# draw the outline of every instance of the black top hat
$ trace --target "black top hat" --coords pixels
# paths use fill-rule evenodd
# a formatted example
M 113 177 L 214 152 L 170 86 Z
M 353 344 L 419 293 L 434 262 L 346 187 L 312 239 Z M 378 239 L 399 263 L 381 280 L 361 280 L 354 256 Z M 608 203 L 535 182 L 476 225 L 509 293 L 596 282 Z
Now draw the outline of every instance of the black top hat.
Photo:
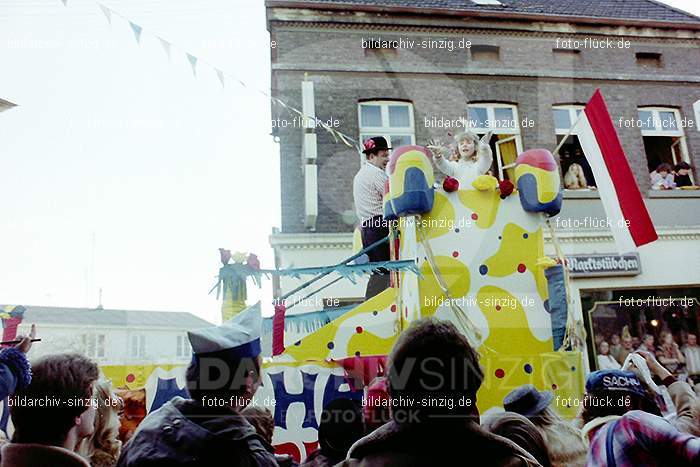
M 505 411 L 515 412 L 527 417 L 539 414 L 548 406 L 552 399 L 553 395 L 551 392 L 547 391 L 540 392 L 532 385 L 529 384 L 518 387 L 506 395 L 503 401 Z
M 374 137 L 366 139 L 363 143 L 364 150 L 362 151 L 365 155 L 371 152 L 376 152 L 382 150 L 388 150 L 393 148 L 388 147 L 388 143 L 384 137 L 378 136 L 380 137 Z

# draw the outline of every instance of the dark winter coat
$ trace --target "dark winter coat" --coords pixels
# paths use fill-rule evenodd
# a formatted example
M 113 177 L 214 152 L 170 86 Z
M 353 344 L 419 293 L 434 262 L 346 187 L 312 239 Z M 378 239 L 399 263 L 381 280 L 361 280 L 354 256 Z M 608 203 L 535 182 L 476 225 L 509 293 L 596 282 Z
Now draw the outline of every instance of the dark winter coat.
M 157 410 L 151 413 L 143 420 L 132 438 L 124 447 L 117 467 L 202 466 L 212 467 L 221 466 L 262 467 L 277 466 L 271 446 L 257 434 L 252 425 L 240 414 L 233 412 L 224 412 L 223 408 L 209 409 L 194 401 L 176 397 Z

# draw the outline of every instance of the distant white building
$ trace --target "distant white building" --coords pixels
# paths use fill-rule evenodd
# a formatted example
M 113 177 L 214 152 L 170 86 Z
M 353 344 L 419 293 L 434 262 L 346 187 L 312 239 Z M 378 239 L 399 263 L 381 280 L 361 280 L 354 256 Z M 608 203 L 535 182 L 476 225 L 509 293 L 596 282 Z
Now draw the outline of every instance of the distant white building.
M 82 352 L 96 361 L 104 373 L 118 386 L 141 387 L 156 366 L 166 369 L 186 365 L 191 359 L 191 349 L 186 332 L 191 330 L 214 325 L 187 312 L 168 312 L 57 307 L 27 306 L 23 321 L 18 328 L 18 334 L 28 334 L 31 324 L 37 325 L 37 337 L 42 340 L 33 345 L 29 359 L 60 352 Z

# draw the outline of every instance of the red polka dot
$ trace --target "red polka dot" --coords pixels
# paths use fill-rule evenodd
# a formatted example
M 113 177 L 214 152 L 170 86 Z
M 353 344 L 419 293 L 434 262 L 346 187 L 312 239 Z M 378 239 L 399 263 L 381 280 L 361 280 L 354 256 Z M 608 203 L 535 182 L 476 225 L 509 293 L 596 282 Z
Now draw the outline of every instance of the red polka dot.
M 526 270 L 526 266 L 524 264 L 520 263 L 517 268 L 517 271 L 520 273 L 524 273 Z
M 498 312 L 499 311 L 501 310 L 501 306 L 500 305 L 496 305 L 495 308 Z
M 129 383 L 133 382 L 136 379 L 134 375 L 132 374 L 128 374 L 126 377 L 126 381 Z
M 552 384 L 551 386 L 552 390 L 555 390 L 559 387 L 555 384 Z
M 356 328 L 356 332 L 359 334 L 363 332 L 363 328 L 361 326 L 357 326 Z
M 471 215 L 471 219 L 473 220 L 477 220 L 478 218 L 478 214 L 476 213 L 472 213 Z
M 392 304 L 390 308 L 391 312 L 396 312 L 396 305 L 394 304 Z
M 453 251 L 452 254 L 452 256 L 456 258 L 457 257 L 459 256 L 459 252 L 457 251 Z
M 495 376 L 498 378 L 503 378 L 505 375 L 505 371 L 502 369 L 497 369 L 495 372 Z

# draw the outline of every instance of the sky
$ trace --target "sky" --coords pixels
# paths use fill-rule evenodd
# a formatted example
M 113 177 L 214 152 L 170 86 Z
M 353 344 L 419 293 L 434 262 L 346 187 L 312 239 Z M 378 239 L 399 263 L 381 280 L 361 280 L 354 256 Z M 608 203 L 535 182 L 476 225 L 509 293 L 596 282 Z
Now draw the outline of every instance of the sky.
M 270 135 L 270 101 L 256 89 L 269 90 L 270 50 L 262 2 L 222 0 L 103 1 L 105 5 L 143 27 L 140 46 L 126 20 L 113 15 L 111 27 L 94 0 L 70 0 L 65 8 L 60 0 L 3 0 L 0 5 L 0 97 L 19 105 L 0 116 L 0 304 L 94 307 L 99 303 L 98 291 L 101 287 L 104 308 L 188 311 L 213 322 L 219 318 L 219 302 L 209 293 L 220 265 L 218 247 L 257 253 L 264 267 L 274 267 L 268 236 L 279 223 L 279 152 Z M 233 80 L 223 90 L 214 71 L 200 64 L 194 76 L 184 53 L 172 48 L 170 62 L 155 34 L 248 83 L 246 89 Z M 250 285 L 251 303 L 258 295 L 271 302 L 271 287 L 268 280 L 261 291 Z
M 219 267 L 218 247 L 258 254 L 263 267 L 275 267 L 268 238 L 273 227 L 280 225 L 279 151 L 270 134 L 270 102 L 259 90 L 270 90 L 270 50 L 263 0 L 69 0 L 65 7 L 61 0 L 1 0 L 0 5 L 0 97 L 19 105 L 0 114 L 0 304 L 96 307 L 101 289 L 104 308 L 185 311 L 218 323 L 221 308 L 215 296 L 209 294 Z M 271 313 L 271 283 L 266 280 L 260 291 L 249 283 L 249 304 L 261 298 L 266 315 Z M 700 4 L 694 0 L 664 2 L 700 16 Z M 223 89 L 214 71 L 204 61 L 247 83 L 247 88 L 228 78 Z M 144 28 L 139 44 L 125 17 Z M 183 50 L 199 57 L 195 77 Z M 99 8 L 99 2 L 115 11 L 110 25 Z M 156 37 L 172 42 L 170 60 Z

